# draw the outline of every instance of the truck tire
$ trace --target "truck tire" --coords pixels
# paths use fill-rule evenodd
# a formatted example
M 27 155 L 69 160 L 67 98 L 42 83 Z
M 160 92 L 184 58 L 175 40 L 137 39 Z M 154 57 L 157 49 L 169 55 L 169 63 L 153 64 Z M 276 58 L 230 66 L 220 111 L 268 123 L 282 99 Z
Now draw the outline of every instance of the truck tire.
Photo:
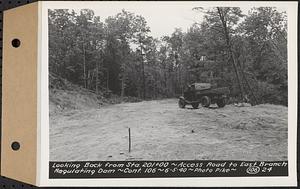
M 226 99 L 224 98 L 219 98 L 217 101 L 217 103 L 218 107 L 222 108 L 223 107 L 226 105 Z
M 178 104 L 180 108 L 185 108 L 186 103 L 185 102 L 183 99 L 179 99 Z
M 199 103 L 192 103 L 192 107 L 195 109 L 197 109 L 199 107 Z
M 204 107 L 209 107 L 211 103 L 211 101 L 209 97 L 207 96 L 203 96 L 201 99 L 201 105 Z

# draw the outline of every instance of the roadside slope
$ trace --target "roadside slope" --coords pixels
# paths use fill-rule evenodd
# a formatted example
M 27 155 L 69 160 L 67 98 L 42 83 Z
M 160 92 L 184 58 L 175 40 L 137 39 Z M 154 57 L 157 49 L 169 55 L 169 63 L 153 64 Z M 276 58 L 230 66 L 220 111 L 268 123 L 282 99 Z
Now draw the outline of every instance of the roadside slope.
M 49 111 L 51 116 L 57 114 L 68 111 L 79 110 L 85 110 L 96 109 L 101 107 L 105 105 L 116 104 L 124 102 L 137 102 L 141 100 L 133 97 L 125 97 L 122 99 L 117 95 L 111 94 L 111 91 L 100 90 L 97 95 L 95 92 L 74 84 L 54 74 L 49 74 L 49 84 L 50 82 L 49 89 Z

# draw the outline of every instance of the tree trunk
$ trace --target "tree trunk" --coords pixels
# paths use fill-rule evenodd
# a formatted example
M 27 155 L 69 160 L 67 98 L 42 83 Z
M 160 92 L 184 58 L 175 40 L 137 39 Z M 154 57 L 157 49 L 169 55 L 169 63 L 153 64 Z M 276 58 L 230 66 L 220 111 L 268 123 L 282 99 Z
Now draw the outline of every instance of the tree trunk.
M 121 87 L 121 98 L 123 99 L 125 91 L 125 78 L 126 77 L 122 76 Z
M 86 73 L 86 59 L 85 55 L 86 57 L 85 46 L 83 42 L 83 76 L 84 84 L 84 88 L 87 88 Z
M 99 63 L 97 60 L 96 65 L 96 94 L 100 93 L 99 92 Z
M 229 53 L 230 58 L 232 62 L 233 67 L 235 72 L 238 84 L 240 89 L 242 101 L 244 98 L 244 90 L 243 86 L 241 82 L 241 80 L 238 69 L 236 65 L 236 60 L 234 55 L 232 49 L 230 41 L 230 38 L 228 30 L 226 20 L 225 22 L 225 17 L 222 13 L 219 7 L 217 7 L 218 13 L 223 26 L 225 39 L 226 41 L 227 49 Z
M 240 75 L 238 68 L 236 64 L 236 60 L 231 48 L 230 46 L 230 50 L 229 54 L 230 53 L 232 58 L 230 59 L 232 59 L 232 63 L 236 74 L 237 79 L 241 94 L 241 100 L 244 100 L 245 94 L 244 89 Z
M 125 92 L 125 61 L 124 63 L 125 59 L 124 59 L 121 66 L 121 98 L 123 99 Z
M 254 105 L 258 104 L 259 103 L 257 98 L 253 91 L 253 90 L 249 82 L 248 81 L 248 80 L 245 75 L 243 71 L 242 70 L 242 74 L 248 88 L 250 92 L 253 97 L 255 102 L 254 101 Z
M 140 48 L 141 52 L 141 58 L 142 72 L 142 79 L 143 85 L 142 83 L 143 92 L 143 96 L 142 96 L 144 100 L 146 96 L 145 78 L 145 70 L 143 57 L 142 50 L 142 45 L 140 46 L 141 50 Z
M 122 53 L 123 59 L 121 66 L 121 96 L 122 100 L 125 94 L 125 73 L 126 69 L 125 69 L 127 57 L 126 56 L 125 47 L 126 49 L 126 41 L 121 42 L 123 43 Z
M 107 78 L 106 83 L 106 87 L 108 93 L 109 87 L 109 71 L 110 70 L 106 69 Z
M 251 86 L 249 82 L 248 81 L 247 77 L 245 75 L 244 70 L 239 62 L 238 61 L 238 65 L 241 71 L 242 76 L 246 84 L 246 86 L 247 86 L 250 93 L 253 97 L 254 101 L 254 105 L 258 104 L 259 103 L 257 97 L 256 99 L 256 95 L 255 95 Z

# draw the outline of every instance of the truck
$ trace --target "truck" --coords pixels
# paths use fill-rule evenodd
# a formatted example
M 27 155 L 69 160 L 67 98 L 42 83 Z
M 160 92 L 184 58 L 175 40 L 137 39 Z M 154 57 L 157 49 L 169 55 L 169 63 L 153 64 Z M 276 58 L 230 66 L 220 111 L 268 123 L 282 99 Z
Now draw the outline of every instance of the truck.
M 226 105 L 228 94 L 229 96 L 230 91 L 228 87 L 215 87 L 210 83 L 193 83 L 189 85 L 188 85 L 186 89 L 184 90 L 183 95 L 179 97 L 179 99 L 178 104 L 180 108 L 185 108 L 186 105 L 191 105 L 194 109 L 198 109 L 200 103 L 203 107 L 209 108 L 211 104 L 215 104 L 216 103 L 218 107 L 222 108 Z

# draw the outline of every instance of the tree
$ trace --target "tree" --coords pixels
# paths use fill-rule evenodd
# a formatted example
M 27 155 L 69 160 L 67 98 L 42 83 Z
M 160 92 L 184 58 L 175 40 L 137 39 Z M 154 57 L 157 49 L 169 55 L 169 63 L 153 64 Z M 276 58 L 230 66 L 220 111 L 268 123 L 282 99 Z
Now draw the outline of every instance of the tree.
M 240 18 L 244 16 L 241 12 L 240 8 L 234 7 L 217 7 L 213 8 L 210 10 L 204 11 L 204 9 L 200 7 L 196 7 L 195 10 L 199 10 L 205 13 L 205 19 L 209 28 L 210 29 L 216 31 L 219 35 L 224 41 L 226 45 L 226 49 L 228 58 L 228 61 L 232 63 L 232 66 L 234 70 L 239 88 L 240 90 L 241 98 L 244 99 L 244 88 L 242 83 L 241 78 L 237 65 L 235 56 L 232 49 L 232 43 L 231 38 L 233 34 L 235 34 L 234 26 L 236 26 Z
M 259 96 L 261 102 L 267 102 L 270 100 L 274 103 L 278 103 L 287 105 L 287 30 L 286 13 L 280 13 L 275 8 L 269 7 L 261 7 L 259 8 L 254 8 L 249 11 L 249 16 L 241 24 L 239 28 L 245 41 L 248 45 L 247 54 L 249 54 L 247 61 L 248 69 L 254 79 L 258 81 L 256 92 Z M 261 89 L 266 87 L 270 89 L 268 94 L 259 92 L 262 91 L 268 91 Z
M 70 77 L 69 73 L 73 71 L 73 67 L 69 63 L 71 58 L 74 54 L 72 48 L 75 43 L 75 39 L 71 36 L 74 36 L 74 22 L 75 13 L 73 12 L 70 13 L 68 9 L 58 9 L 54 11 L 49 9 L 49 66 L 50 72 L 52 72 L 59 75 L 59 76 L 63 76 Z
M 183 39 L 185 34 L 181 31 L 183 30 L 179 28 L 175 28 L 175 31 L 171 34 L 170 38 L 169 36 L 166 36 L 162 39 L 167 43 L 169 47 L 167 48 L 170 50 L 169 55 L 170 58 L 172 59 L 174 71 L 175 71 L 175 79 L 176 81 L 174 82 L 175 86 L 175 93 L 182 93 L 183 91 L 183 76 L 182 78 L 183 72 L 182 74 L 183 69 L 183 65 L 182 58 L 184 53 L 183 50 Z
M 114 93 L 122 97 L 131 96 L 147 99 L 166 97 L 173 97 L 177 94 L 182 93 L 185 85 L 194 82 L 209 82 L 220 87 L 227 86 L 231 89 L 231 98 L 238 96 L 246 99 L 248 94 L 254 104 L 267 102 L 272 103 L 287 104 L 287 46 L 286 17 L 285 13 L 280 13 L 273 8 L 267 7 L 254 8 L 249 12 L 248 16 L 244 16 L 239 8 L 231 7 L 216 7 L 206 10 L 198 7 L 194 9 L 205 13 L 204 22 L 192 24 L 186 33 L 177 27 L 172 34 L 158 39 L 153 38 L 150 33 L 150 29 L 144 17 L 124 10 L 117 14 L 109 17 L 103 22 L 96 16 L 92 10 L 84 9 L 78 12 L 71 10 L 63 9 L 49 10 L 49 70 L 50 74 L 81 86 L 100 95 L 105 91 Z M 243 22 L 239 20 L 243 17 Z
M 136 30 L 133 37 L 133 42 L 137 45 L 138 45 L 140 55 L 140 59 L 142 72 L 142 87 L 143 91 L 142 94 L 142 98 L 145 99 L 146 93 L 146 84 L 145 73 L 144 56 L 146 52 L 146 47 L 151 39 L 148 35 L 149 35 L 150 29 L 147 25 L 147 23 L 145 19 L 141 16 L 137 15 L 135 18 L 134 23 Z

